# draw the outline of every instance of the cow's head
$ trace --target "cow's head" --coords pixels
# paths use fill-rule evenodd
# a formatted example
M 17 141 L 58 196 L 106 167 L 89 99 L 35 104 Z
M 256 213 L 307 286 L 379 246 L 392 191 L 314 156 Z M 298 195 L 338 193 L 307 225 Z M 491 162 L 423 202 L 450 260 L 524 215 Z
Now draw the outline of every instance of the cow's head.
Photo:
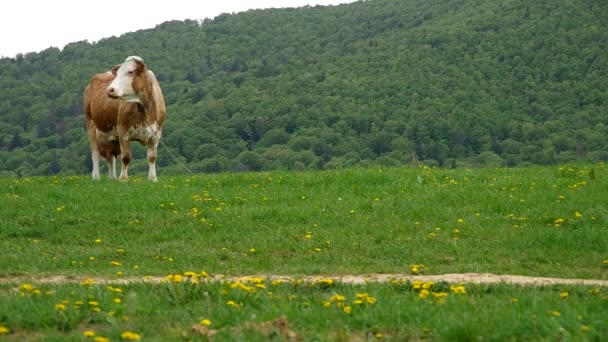
M 137 56 L 130 56 L 121 64 L 115 66 L 111 71 L 115 78 L 106 90 L 108 96 L 114 99 L 121 99 L 130 102 L 141 102 L 140 97 L 146 84 L 147 67 L 142 58 Z

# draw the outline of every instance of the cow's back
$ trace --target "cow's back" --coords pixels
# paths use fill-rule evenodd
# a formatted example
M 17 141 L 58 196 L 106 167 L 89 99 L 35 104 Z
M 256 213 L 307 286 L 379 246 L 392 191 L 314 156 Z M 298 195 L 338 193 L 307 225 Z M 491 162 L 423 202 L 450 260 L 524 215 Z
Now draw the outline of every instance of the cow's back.
M 111 72 L 105 72 L 94 75 L 85 89 L 84 94 L 84 104 L 87 123 L 93 123 L 96 128 L 104 132 L 108 132 L 115 128 L 117 124 L 119 101 L 113 100 L 108 97 L 106 93 L 107 88 L 114 78 Z
M 154 99 L 156 106 L 156 112 L 157 118 L 147 118 L 152 120 L 157 122 L 157 123 L 161 128 L 164 121 L 166 113 L 166 108 L 163 94 L 160 86 L 156 78 L 154 73 L 150 70 L 148 70 L 148 76 L 151 82 L 152 86 L 152 95 Z

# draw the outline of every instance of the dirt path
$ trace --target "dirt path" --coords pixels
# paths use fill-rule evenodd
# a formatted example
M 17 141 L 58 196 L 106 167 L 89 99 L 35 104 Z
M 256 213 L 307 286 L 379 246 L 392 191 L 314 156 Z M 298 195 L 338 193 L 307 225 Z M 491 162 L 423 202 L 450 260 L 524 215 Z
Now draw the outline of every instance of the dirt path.
M 424 275 L 389 274 L 344 275 L 336 276 L 297 276 L 293 277 L 287 276 L 262 274 L 243 276 L 232 276 L 214 275 L 209 278 L 210 281 L 219 281 L 234 280 L 251 277 L 259 277 L 271 280 L 289 280 L 300 279 L 311 282 L 317 280 L 330 278 L 337 282 L 352 284 L 363 284 L 367 282 L 387 282 L 391 280 L 430 281 L 456 283 L 495 284 L 501 283 L 519 285 L 532 285 L 536 286 L 560 284 L 565 285 L 572 285 L 576 284 L 583 285 L 608 287 L 608 280 L 588 279 L 579 279 L 536 277 L 516 275 L 496 275 L 488 273 L 464 273 L 460 274 Z M 117 278 L 87 277 L 69 277 L 58 275 L 59 276 L 36 277 L 26 276 L 0 277 L 0 284 L 11 284 L 27 282 L 53 284 L 92 282 L 99 284 L 109 284 L 150 283 L 158 283 L 165 279 L 164 277 L 139 277 Z

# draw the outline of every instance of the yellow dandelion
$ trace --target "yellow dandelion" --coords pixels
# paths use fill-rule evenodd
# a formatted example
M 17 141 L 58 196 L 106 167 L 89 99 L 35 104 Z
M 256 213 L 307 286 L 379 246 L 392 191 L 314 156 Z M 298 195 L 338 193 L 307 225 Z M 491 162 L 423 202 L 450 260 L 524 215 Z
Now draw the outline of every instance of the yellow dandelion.
M 88 278 L 86 279 L 82 282 L 80 284 L 84 286 L 91 286 L 97 283 L 96 282 L 94 279 Z
M 0 326 L 0 334 L 6 334 L 10 333 L 10 329 L 4 326 Z
M 466 294 L 466 287 L 465 289 L 464 285 L 459 285 L 457 286 L 450 286 L 450 289 L 452 293 L 457 294 Z
M 346 298 L 345 297 L 345 296 L 338 294 L 336 294 L 331 297 L 330 298 L 330 302 L 344 302 Z
M 428 297 L 429 293 L 429 291 L 425 289 L 424 289 L 422 290 L 421 290 L 419 294 L 419 298 L 424 299 Z
M 567 299 L 569 295 L 569 293 L 564 291 L 565 292 L 561 292 L 559 296 L 559 297 L 563 299 Z
M 554 310 L 550 312 L 550 315 L 558 317 L 561 316 L 560 312 L 556 310 Z
M 95 240 L 95 243 L 100 244 L 98 243 L 102 243 L 102 240 L 98 238 L 98 239 Z
M 587 325 L 582 325 L 581 328 L 582 331 L 585 332 L 589 331 L 590 329 L 591 328 Z
M 55 310 L 58 311 L 65 311 L 66 305 L 62 303 L 59 303 L 55 305 Z
M 141 339 L 141 336 L 138 334 L 134 332 L 129 331 L 125 331 L 121 333 L 121 338 L 124 340 L 132 341 L 136 341 Z
M 95 342 L 110 342 L 110 339 L 106 337 L 100 336 L 95 336 L 94 341 Z
M 114 303 L 118 304 L 122 303 L 122 299 L 120 298 L 114 298 L 113 301 Z
M 343 307 L 343 309 L 344 313 L 348 315 L 349 314 L 351 313 L 352 309 L 352 307 L 347 305 Z
M 32 292 L 34 289 L 32 285 L 28 283 L 25 283 L 19 286 L 20 290 L 27 292 Z
M 95 331 L 91 330 L 85 330 L 83 333 L 84 336 L 87 337 L 94 337 L 96 335 Z
M 212 323 L 210 319 L 205 318 L 200 321 L 200 325 L 201 324 L 205 326 L 211 326 Z

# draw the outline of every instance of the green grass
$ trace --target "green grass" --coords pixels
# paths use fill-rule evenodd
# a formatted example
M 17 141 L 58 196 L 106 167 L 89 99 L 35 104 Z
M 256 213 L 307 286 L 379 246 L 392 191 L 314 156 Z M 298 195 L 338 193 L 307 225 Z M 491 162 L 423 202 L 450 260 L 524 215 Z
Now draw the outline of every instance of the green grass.
M 102 285 L 45 285 L 29 287 L 23 284 L 17 290 L 2 286 L 0 309 L 13 340 L 24 340 L 42 336 L 60 340 L 83 340 L 84 331 L 93 331 L 96 335 L 118 341 L 125 331 L 135 332 L 146 341 L 206 340 L 213 334 L 214 340 L 224 341 L 241 340 L 289 340 L 296 337 L 306 341 L 317 340 L 443 340 L 447 341 L 496 340 L 599 340 L 608 333 L 607 306 L 608 290 L 578 286 L 558 286 L 535 288 L 500 285 L 485 286 L 473 285 L 458 286 L 441 283 L 423 285 L 397 281 L 387 284 L 370 283 L 366 285 L 354 286 L 324 281 L 308 283 L 295 280 L 281 284 L 263 280 L 250 279 L 239 282 L 217 282 L 193 284 L 189 281 L 114 286 Z M 209 328 L 201 324 L 203 319 L 209 320 Z
M 411 264 L 423 264 L 425 274 L 473 272 L 580 278 L 608 279 L 608 179 L 606 164 L 574 165 L 559 167 L 537 167 L 506 169 L 434 169 L 422 168 L 355 169 L 318 172 L 280 172 L 161 177 L 155 185 L 137 176 L 126 184 L 104 180 L 95 183 L 87 177 L 0 178 L 0 202 L 0 279 L 19 276 L 35 285 L 38 277 L 49 276 L 125 278 L 150 275 L 158 276 L 189 271 L 231 275 L 274 274 L 297 276 L 379 273 L 409 273 Z M 449 295 L 445 303 L 419 298 L 417 292 L 394 285 L 335 285 L 328 289 L 293 285 L 242 294 L 243 307 L 227 309 L 221 283 L 200 284 L 185 294 L 171 294 L 171 284 L 134 284 L 123 287 L 127 322 L 115 318 L 111 294 L 105 286 L 39 285 L 53 294 L 20 296 L 15 284 L 0 286 L 0 327 L 9 326 L 15 339 L 81 339 L 84 328 L 93 328 L 116 340 L 124 329 L 137 331 L 148 339 L 205 339 L 189 329 L 203 317 L 209 316 L 220 339 L 241 338 L 239 330 L 249 329 L 261 339 L 271 338 L 260 327 L 285 315 L 291 330 L 306 340 L 364 339 L 379 331 L 387 339 L 467 340 L 482 337 L 489 339 L 591 339 L 608 334 L 608 327 L 593 317 L 606 316 L 606 291 L 591 295 L 587 287 L 570 287 L 568 299 L 561 299 L 557 288 L 526 288 L 501 285 L 467 287 L 467 296 Z M 357 306 L 348 316 L 336 308 L 325 308 L 319 304 L 337 292 L 351 298 L 367 291 L 379 300 L 364 310 Z M 100 315 L 71 312 L 64 322 L 53 306 L 65 299 L 71 303 L 91 297 L 103 302 Z M 560 317 L 546 313 L 559 310 Z M 266 294 L 271 290 L 278 298 Z

